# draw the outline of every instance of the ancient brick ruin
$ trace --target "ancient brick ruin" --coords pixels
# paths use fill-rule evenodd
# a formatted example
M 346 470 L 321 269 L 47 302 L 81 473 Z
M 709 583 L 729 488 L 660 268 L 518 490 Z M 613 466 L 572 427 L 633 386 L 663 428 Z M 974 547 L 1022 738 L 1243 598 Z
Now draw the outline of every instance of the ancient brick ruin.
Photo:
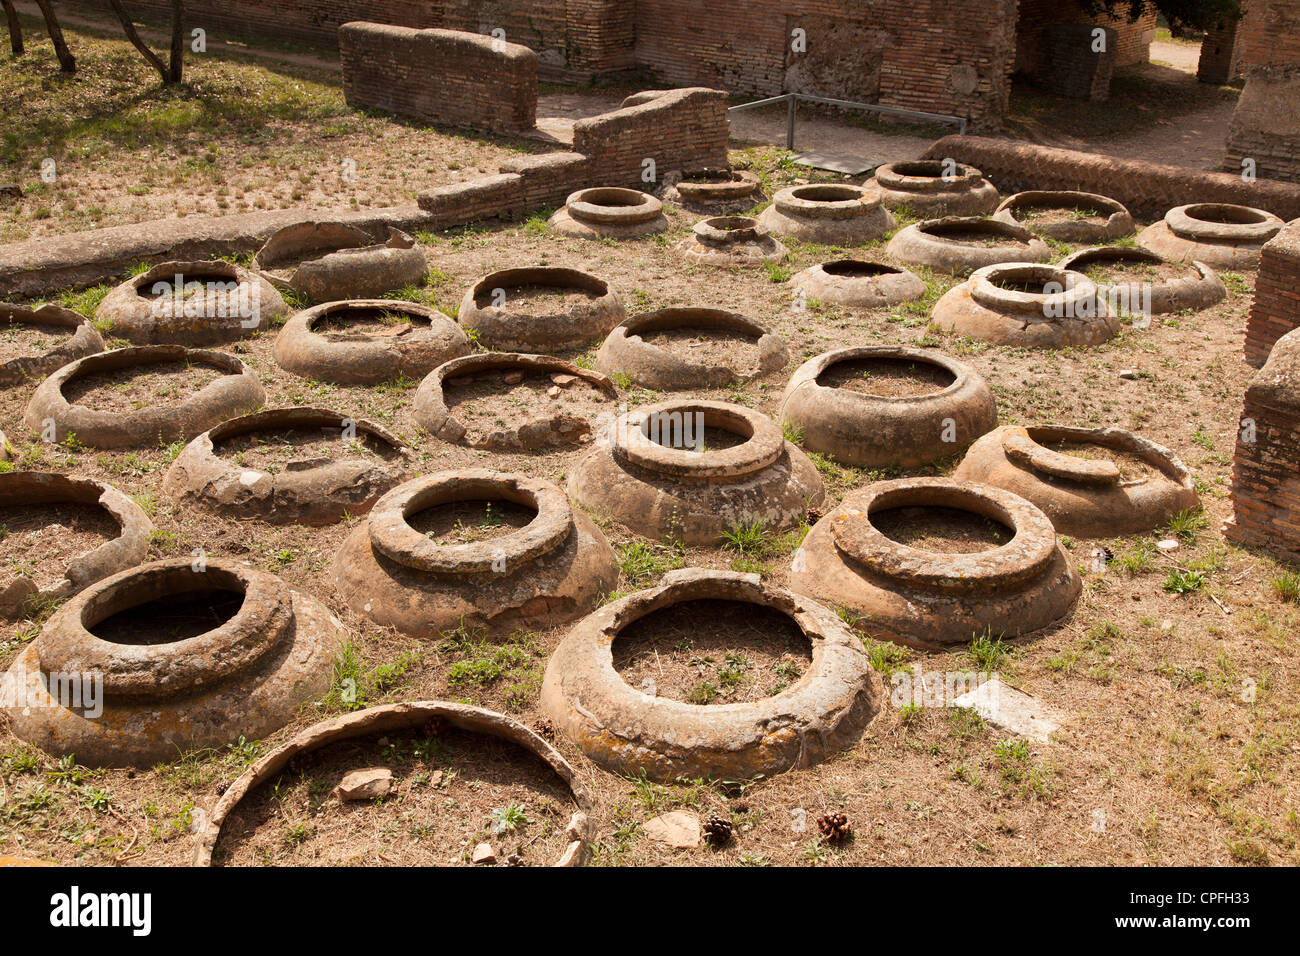
M 1245 360 L 1258 368 L 1264 364 L 1278 339 L 1300 325 L 1300 223 L 1292 223 L 1266 244 L 1262 253 L 1254 300 L 1246 331 Z
M 1244 161 L 1253 159 L 1257 177 L 1300 181 L 1300 5 L 1291 0 L 1251 0 L 1241 29 L 1246 83 L 1229 129 L 1224 169 L 1236 172 L 1242 171 Z

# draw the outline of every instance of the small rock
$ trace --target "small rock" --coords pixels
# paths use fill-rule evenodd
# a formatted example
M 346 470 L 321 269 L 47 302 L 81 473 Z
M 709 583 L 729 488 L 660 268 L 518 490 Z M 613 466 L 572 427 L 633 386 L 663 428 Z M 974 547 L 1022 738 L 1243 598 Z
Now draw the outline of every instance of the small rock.
M 807 832 L 807 812 L 802 808 L 795 808 L 790 811 L 791 815 L 791 831 L 796 834 L 801 834 Z
M 555 373 L 550 375 L 550 379 L 557 387 L 566 388 L 578 381 L 577 376 L 570 374 Z
M 443 771 L 439 770 L 432 773 L 429 779 L 429 783 L 431 787 L 440 787 L 442 784 L 444 779 L 444 775 Z
M 1138 370 L 1132 369 L 1126 369 L 1119 372 L 1119 376 L 1121 379 L 1132 380 L 1136 380 L 1140 378 L 1141 374 Z
M 1166 619 L 1161 622 L 1160 628 L 1164 632 L 1168 632 L 1172 630 L 1174 626 L 1172 620 Z
M 1030 695 L 1004 684 L 999 679 L 995 678 L 954 699 L 953 706 L 972 709 L 990 724 L 999 729 L 1040 742 L 1047 742 L 1050 734 L 1060 728 L 1060 724 L 1049 711 Z
M 524 374 L 522 372 L 516 371 L 506 373 L 503 377 L 504 382 L 509 385 L 516 385 L 521 383 L 524 378 Z
M 496 863 L 496 856 L 493 847 L 488 843 L 480 843 L 474 848 L 471 858 L 472 863 L 478 865 L 491 865 Z
M 1175 550 L 1179 548 L 1180 544 L 1177 539 L 1167 538 L 1159 541 L 1157 544 L 1159 550 L 1167 552 Z
M 561 393 L 561 389 L 557 386 L 552 386 L 547 390 L 546 394 L 548 398 L 554 399 L 559 397 Z
M 673 811 L 653 818 L 646 823 L 644 829 L 650 838 L 677 848 L 696 848 L 701 844 L 700 819 L 696 814 L 685 811 Z
M 334 790 L 342 801 L 363 801 L 385 796 L 393 790 L 393 776 L 391 770 L 384 768 L 368 768 L 348 773 Z
M 652 677 L 645 677 L 638 688 L 647 695 L 653 697 L 657 697 L 657 685 Z

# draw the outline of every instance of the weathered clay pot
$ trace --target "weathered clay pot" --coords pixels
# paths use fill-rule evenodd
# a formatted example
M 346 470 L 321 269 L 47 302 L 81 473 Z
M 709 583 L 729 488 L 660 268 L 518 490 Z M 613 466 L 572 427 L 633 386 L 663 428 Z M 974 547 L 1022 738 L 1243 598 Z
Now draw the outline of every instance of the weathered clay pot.
M 1170 450 L 1126 430 L 1114 428 L 1094 429 L 1057 426 L 1003 426 L 977 441 L 953 473 L 954 478 L 987 484 L 1008 490 L 1033 503 L 1049 517 L 1059 534 L 1082 538 L 1106 538 L 1141 534 L 1166 523 L 1174 514 L 1200 506 L 1190 471 Z M 1043 447 L 1054 442 L 1082 443 L 1132 454 L 1151 466 L 1157 474 L 1126 476 L 1113 461 L 1084 458 Z
M 182 346 L 162 345 L 122 348 L 85 357 L 62 367 L 39 385 L 26 409 L 25 423 L 33 433 L 44 434 L 48 422 L 54 425 L 54 441 L 63 442 L 71 431 L 83 445 L 98 448 L 148 447 L 189 439 L 231 417 L 258 408 L 266 396 L 254 372 L 235 356 L 212 350 L 190 350 Z M 151 406 L 127 412 L 102 411 L 69 402 L 63 393 L 64 387 L 79 376 L 119 369 L 180 361 L 207 365 L 222 371 L 222 376 L 177 404 Z
M 378 424 L 320 408 L 290 407 L 264 411 L 228 421 L 192 439 L 164 476 L 163 491 L 185 503 L 227 517 L 309 525 L 324 525 L 368 511 L 378 497 L 402 481 L 415 455 L 405 443 Z M 256 433 L 275 434 L 288 432 L 329 433 L 338 443 L 337 453 L 328 457 L 302 458 L 288 462 L 283 471 L 270 472 L 243 467 L 218 452 L 223 443 L 237 437 Z M 387 453 L 379 460 L 356 455 L 349 457 L 351 442 L 366 441 Z
M 464 731 L 500 738 L 518 746 L 544 760 L 568 786 L 577 809 L 565 830 L 571 841 L 555 866 L 577 866 L 585 864 L 588 845 L 595 834 L 587 815 L 592 809 L 592 799 L 573 767 L 550 744 L 511 717 L 470 705 L 441 701 L 420 701 L 380 705 L 329 719 L 313 725 L 252 764 L 223 793 L 211 813 L 202 820 L 193 862 L 195 866 L 209 867 L 225 821 L 238 804 L 253 790 L 277 776 L 293 761 L 299 761 L 307 755 L 334 744 L 370 736 L 424 728 L 441 722 Z
M 138 504 L 114 487 L 96 480 L 53 473 L 14 471 L 0 474 L 0 506 L 31 506 L 67 502 L 100 507 L 116 522 L 120 530 L 118 536 L 69 562 L 62 580 L 52 587 L 41 589 L 29 578 L 22 576 L 0 580 L 0 617 L 15 618 L 34 606 L 69 597 L 91 584 L 142 562 L 147 554 L 153 525 Z
M 565 206 L 555 212 L 548 222 L 549 228 L 558 234 L 571 237 L 593 239 L 630 239 L 664 231 L 669 225 L 660 200 L 639 190 L 616 187 L 595 187 L 574 192 L 567 198 Z
M 995 398 L 985 381 L 970 367 L 935 351 L 889 346 L 836 349 L 808 360 L 795 372 L 783 394 L 778 418 L 802 429 L 801 445 L 808 450 L 827 454 L 838 461 L 854 466 L 916 468 L 956 454 L 997 424 Z M 924 394 L 892 396 L 869 394 L 821 382 L 830 369 L 861 364 L 898 368 L 917 367 L 934 375 L 934 390 Z
M 683 171 L 671 171 L 664 176 L 664 188 L 660 197 L 666 202 L 674 203 L 689 211 L 706 216 L 725 215 L 749 210 L 764 200 L 760 179 L 755 173 L 745 170 L 703 168 Z
M 1036 234 L 1063 242 L 1078 243 L 1104 243 L 1111 242 L 1132 234 L 1136 229 L 1128 209 L 1114 199 L 1088 192 L 1036 190 L 1018 193 L 1004 200 L 998 207 L 994 219 L 1027 228 Z M 1099 223 L 1078 219 L 1052 223 L 1037 221 L 1033 214 L 1038 210 L 1067 210 L 1088 211 L 1092 216 L 1105 217 L 1105 221 Z
M 926 285 L 918 276 L 902 268 L 869 261 L 844 259 L 820 264 L 804 270 L 791 278 L 786 284 L 810 300 L 851 308 L 870 309 L 894 306 L 924 296 Z
M 549 352 L 578 346 L 603 337 L 626 316 L 618 297 L 604 280 L 574 269 L 547 267 L 506 270 L 488 275 L 474 283 L 466 293 L 456 318 L 463 328 L 472 331 L 480 344 L 491 349 L 528 352 Z M 520 291 L 531 287 L 550 289 L 557 293 L 582 294 L 582 300 L 556 309 L 535 301 Z
M 334 222 L 306 222 L 290 225 L 276 232 L 258 252 L 252 264 L 277 288 L 305 296 L 316 303 L 355 299 L 376 298 L 388 293 L 420 284 L 427 272 L 427 264 L 422 250 L 410 235 L 389 226 L 387 241 L 378 244 L 370 233 L 351 225 Z
M 602 345 L 596 357 L 596 368 L 611 376 L 625 374 L 635 383 L 648 388 L 667 391 L 725 387 L 748 377 L 735 368 L 737 362 L 710 364 L 693 361 L 669 349 L 645 342 L 643 335 L 664 330 L 697 330 L 724 333 L 755 347 L 758 352 L 756 375 L 782 370 L 788 361 L 788 353 L 784 341 L 760 325 L 739 314 L 716 309 L 700 308 L 668 308 L 631 317 L 616 327 Z
M 1275 236 L 1285 224 L 1280 218 L 1264 210 L 1229 204 L 1202 203 L 1179 206 L 1168 211 L 1163 219 L 1147 227 L 1137 236 L 1139 245 L 1172 261 L 1200 261 L 1217 270 L 1252 269 L 1258 268 L 1263 245 Z
M 420 477 L 391 490 L 376 503 L 367 520 L 344 541 L 331 567 L 336 591 L 355 613 L 415 637 L 430 638 L 461 625 L 496 629 L 548 627 L 583 615 L 616 584 L 618 571 L 613 552 L 601 533 L 586 515 L 572 508 L 561 490 L 547 481 L 478 469 L 469 469 Z M 493 539 L 443 546 L 413 528 L 407 520 L 423 510 L 448 502 L 503 500 L 537 510 L 536 517 L 523 528 Z
M 467 441 L 468 427 L 453 414 L 446 403 L 445 388 L 448 383 L 484 375 L 530 375 L 542 373 L 574 379 L 600 391 L 612 402 L 617 398 L 617 388 L 608 377 L 551 356 L 493 352 L 470 355 L 443 364 L 428 375 L 417 389 L 414 401 L 414 416 L 421 426 L 437 438 L 452 443 Z M 555 405 L 527 418 L 521 413 L 480 439 L 469 443 L 476 447 L 498 450 L 520 450 L 531 451 L 590 440 L 595 423 L 584 417 L 572 414 L 561 405 Z
M 224 260 L 165 262 L 120 284 L 103 299 L 94 316 L 101 325 L 111 322 L 111 333 L 136 345 L 170 344 L 191 347 L 209 347 L 230 343 L 266 330 L 281 322 L 289 308 L 275 287 L 263 277 Z
M 824 496 L 823 482 L 807 456 L 784 439 L 779 428 L 766 416 L 735 404 L 688 400 L 672 400 L 637 409 L 619 418 L 569 475 L 568 489 L 576 504 L 610 517 L 640 534 L 658 540 L 680 540 L 689 545 L 716 545 L 725 530 L 737 525 L 762 521 L 766 528 L 780 532 L 797 524 L 809 508 L 818 507 Z M 741 443 L 728 448 L 697 450 L 695 443 L 703 439 L 705 428 L 717 428 L 741 437 Z
M 41 379 L 72 361 L 102 351 L 105 346 L 102 338 L 88 319 L 74 311 L 53 305 L 44 305 L 35 309 L 24 306 L 0 303 L 0 337 L 8 330 L 24 327 L 47 331 L 61 339 L 41 354 L 16 357 L 0 363 L 0 388 L 8 388 Z
M 999 345 L 1027 348 L 1060 348 L 1098 345 L 1114 337 L 1122 327 L 1119 319 L 1099 297 L 1097 285 L 1084 275 L 1050 265 L 1029 263 L 1013 263 L 986 267 L 976 271 L 966 282 L 951 289 L 936 303 L 931 320 L 939 327 Z
M 690 569 L 668 573 L 659 586 L 632 594 L 599 609 L 577 624 L 549 659 L 542 690 L 541 704 L 556 726 L 596 763 L 609 771 L 667 782 L 678 778 L 749 779 L 809 766 L 851 746 L 883 704 L 879 678 L 872 672 L 860 639 L 826 607 L 803 596 L 762 584 L 757 575 Z M 713 599 L 738 601 L 776 610 L 792 618 L 812 646 L 812 665 L 793 686 L 776 695 L 754 702 L 702 706 L 651 695 L 627 685 L 613 666 L 612 647 L 622 629 L 654 611 L 683 602 Z
M 791 187 L 777 192 L 771 205 L 762 214 L 759 221 L 772 235 L 821 244 L 844 246 L 860 245 L 881 237 L 896 226 L 896 220 L 872 192 L 862 187 L 845 184 L 810 184 Z
M 1070 613 L 1081 591 L 1081 580 L 1057 542 L 1051 521 L 1030 502 L 998 488 L 943 478 L 909 478 L 877 483 L 852 493 L 810 531 L 792 563 L 791 589 L 861 614 L 863 626 L 872 637 L 937 650 L 966 643 L 985 631 L 1012 637 L 1026 635 L 1056 623 Z M 1003 546 L 973 553 L 942 553 L 910 547 L 889 539 L 872 524 L 872 516 L 893 508 L 947 508 L 973 512 L 1010 527 L 1015 535 Z
M 783 261 L 789 255 L 786 247 L 769 235 L 767 229 L 757 219 L 740 216 L 720 216 L 699 221 L 693 228 L 693 233 L 679 244 L 684 257 L 689 263 L 721 268 L 752 267 Z
M 317 599 L 294 590 L 274 575 L 231 561 L 210 559 L 201 565 L 185 558 L 147 564 L 98 582 L 71 599 L 44 626 L 39 637 L 13 661 L 1 698 L 16 736 L 53 754 L 74 754 L 79 763 L 92 766 L 146 766 L 175 759 L 191 749 L 222 746 L 240 736 L 258 740 L 292 720 L 304 703 L 329 689 L 334 656 L 342 640 L 342 627 Z M 133 616 L 150 614 L 171 624 L 163 609 L 187 598 L 210 602 L 215 597 L 241 601 L 236 612 L 211 630 L 154 644 L 139 636 Z M 70 682 L 82 691 L 81 676 L 102 680 L 101 715 L 85 706 L 87 700 L 59 692 Z M 99 637 L 107 623 L 111 637 Z
M 1099 296 L 1112 310 L 1132 313 L 1163 314 L 1187 310 L 1197 311 L 1210 307 L 1226 298 L 1227 290 L 1224 281 L 1203 262 L 1192 262 L 1190 271 L 1183 277 L 1146 283 L 1136 281 L 1113 283 L 1098 281 Z M 1157 265 L 1167 262 L 1162 256 L 1145 249 L 1129 246 L 1098 246 L 1073 253 L 1060 261 L 1059 268 L 1084 273 L 1089 269 L 1111 263 L 1139 263 Z
M 296 313 L 277 335 L 272 352 L 278 365 L 297 376 L 343 385 L 373 385 L 402 378 L 419 379 L 444 362 L 471 352 L 470 339 L 456 322 L 439 311 L 417 303 L 379 299 L 360 299 L 327 303 Z M 329 331 L 316 328 L 328 320 L 369 319 L 377 313 L 406 320 L 385 333 Z
M 875 183 L 883 204 L 894 212 L 904 207 L 913 217 L 924 219 L 946 216 L 980 216 L 990 214 L 998 205 L 998 189 L 984 178 L 980 170 L 964 164 L 947 164 L 938 160 L 915 160 L 882 165 L 875 171 Z
M 911 224 L 900 231 L 889 241 L 886 251 L 890 257 L 909 264 L 925 266 L 939 272 L 954 275 L 963 275 L 993 264 L 1012 262 L 1045 262 L 1053 256 L 1050 247 L 1027 229 L 991 219 L 963 217 L 948 217 Z

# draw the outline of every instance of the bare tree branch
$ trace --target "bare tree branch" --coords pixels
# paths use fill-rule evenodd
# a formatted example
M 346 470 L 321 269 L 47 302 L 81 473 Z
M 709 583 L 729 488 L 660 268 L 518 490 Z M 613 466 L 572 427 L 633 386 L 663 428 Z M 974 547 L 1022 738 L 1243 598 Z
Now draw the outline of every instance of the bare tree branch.
M 151 66 L 158 72 L 164 83 L 170 82 L 170 72 L 167 66 L 142 40 L 120 0 L 109 0 L 110 5 L 120 20 L 127 38 L 137 49 Z

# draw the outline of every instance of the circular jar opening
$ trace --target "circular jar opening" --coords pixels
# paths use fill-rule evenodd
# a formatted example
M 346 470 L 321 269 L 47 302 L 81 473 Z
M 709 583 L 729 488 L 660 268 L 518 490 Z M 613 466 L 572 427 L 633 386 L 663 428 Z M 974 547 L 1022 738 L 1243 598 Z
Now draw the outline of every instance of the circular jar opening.
M 821 268 L 824 273 L 832 276 L 851 279 L 860 278 L 874 278 L 885 275 L 901 274 L 903 270 L 898 268 L 879 263 L 846 259 L 823 264 Z
M 993 550 L 1007 544 L 1015 535 L 1014 528 L 985 515 L 961 508 L 941 506 L 909 505 L 870 510 L 869 520 L 878 531 L 896 543 L 927 552 L 947 554 L 969 554 Z
M 1259 224 L 1267 222 L 1267 218 L 1257 210 L 1251 208 L 1229 204 L 1194 204 L 1185 208 L 1184 212 L 1188 217 L 1198 221 L 1219 224 L 1236 224 L 1240 225 Z
M 752 230 L 758 226 L 758 221 L 750 217 L 735 216 L 737 217 L 716 217 L 704 221 L 718 231 L 733 232 L 740 230 Z
M 636 190 L 610 187 L 584 190 L 576 196 L 576 201 L 607 208 L 629 208 L 642 206 L 647 204 L 651 197 Z
M 914 397 L 942 392 L 956 382 L 956 374 L 940 365 L 911 358 L 891 357 L 878 357 L 847 359 L 831 364 L 818 375 L 817 382 L 821 386 L 841 389 L 875 397 L 896 398 Z
M 179 574 L 168 574 L 164 581 L 165 593 L 157 595 L 157 576 L 141 576 L 124 581 L 121 587 L 103 595 L 101 601 L 87 604 L 83 614 L 83 626 L 97 638 L 114 644 L 133 646 L 157 646 L 179 642 L 213 631 L 228 622 L 240 612 L 245 599 L 244 587 L 235 575 L 212 567 L 200 574 L 183 567 L 180 572 L 191 580 L 183 580 Z
M 166 359 L 159 361 L 146 360 L 112 368 L 91 368 L 63 382 L 61 392 L 69 404 L 82 405 L 100 411 L 128 413 L 159 405 L 173 405 L 185 400 L 225 375 L 236 374 L 205 362 Z
M 27 577 L 40 591 L 56 586 L 63 580 L 69 562 L 100 547 L 121 534 L 121 528 L 110 513 L 95 503 L 69 501 L 0 505 L 0 586 L 17 577 Z
M 895 175 L 906 177 L 942 179 L 945 175 L 945 164 L 939 161 L 927 160 L 897 162 L 890 166 Z M 965 167 L 958 166 L 956 170 L 960 173 Z
M 1016 227 L 1011 227 L 993 220 L 982 220 L 972 219 L 952 222 L 923 223 L 917 228 L 922 232 L 945 241 L 961 245 L 977 247 L 993 247 L 1011 245 L 1028 246 L 1028 241 Z
M 1167 262 L 1156 256 L 1099 256 L 1076 259 L 1070 268 L 1079 271 L 1098 284 L 1113 285 L 1136 283 L 1155 283 L 1171 281 L 1195 272 L 1187 263 Z
M 987 274 L 987 281 L 995 287 L 1004 291 L 1037 295 L 1058 295 L 1070 288 L 1069 276 L 1065 272 L 1049 267 L 1026 267 L 999 268 L 992 270 Z
M 397 334 L 404 326 L 431 327 L 429 316 L 416 311 L 406 309 L 399 305 L 379 307 L 364 306 L 355 308 L 344 302 L 317 314 L 310 323 L 309 330 L 334 341 L 362 338 L 368 339 L 378 336 L 389 336 Z
M 657 696 L 698 705 L 714 705 L 749 702 L 779 694 L 795 684 L 812 666 L 812 647 L 808 638 L 792 617 L 772 607 L 741 601 L 717 599 L 692 599 L 656 609 L 621 628 L 611 647 L 614 668 L 628 685 Z
M 1015 205 L 1012 210 L 1018 220 L 1039 225 L 1054 225 L 1075 222 L 1083 222 L 1092 224 L 1105 223 L 1112 213 L 1085 202 L 1062 204 L 1045 202 L 1043 203 L 1024 203 Z
M 576 305 L 600 298 L 610 293 L 608 286 L 604 281 L 576 270 L 558 269 L 540 269 L 536 270 L 513 270 L 488 276 L 476 287 L 474 302 L 476 307 L 482 309 L 493 307 L 509 311 L 515 308 L 533 311 L 541 309 L 557 312 L 566 311 Z
M 683 177 L 681 182 L 699 184 L 741 183 L 744 179 L 733 170 L 714 168 L 707 168 L 688 172 Z
M 136 293 L 139 297 L 151 300 L 162 298 L 170 299 L 177 296 L 176 287 L 180 284 L 179 296 L 184 300 L 209 294 L 226 294 L 232 291 L 231 284 L 240 281 L 233 266 L 228 269 L 213 268 L 209 267 L 197 272 L 166 273 L 152 276 L 142 276 L 136 287 Z
M 826 203 L 853 201 L 862 198 L 862 191 L 857 187 L 847 185 L 825 184 L 813 184 L 795 187 L 791 192 L 795 198 L 809 202 Z
M 484 496 L 448 497 L 444 500 L 422 505 L 418 510 L 406 516 L 406 522 L 413 529 L 440 546 L 452 546 L 492 540 L 514 533 L 535 521 L 539 513 L 535 502 L 498 495 L 491 497 Z
M 743 418 L 713 408 L 686 405 L 666 410 L 659 410 L 648 413 L 643 419 L 640 426 L 641 433 L 652 443 L 666 448 L 699 452 L 719 451 L 740 446 L 752 439 L 754 432 L 752 424 Z
M 319 426 L 259 427 L 233 433 L 226 433 L 213 442 L 213 453 L 241 467 L 273 474 L 296 467 L 323 465 L 344 460 L 369 459 L 377 462 L 394 460 L 401 456 L 399 450 L 379 436 L 357 427 L 350 436 L 342 425 L 323 424 Z

